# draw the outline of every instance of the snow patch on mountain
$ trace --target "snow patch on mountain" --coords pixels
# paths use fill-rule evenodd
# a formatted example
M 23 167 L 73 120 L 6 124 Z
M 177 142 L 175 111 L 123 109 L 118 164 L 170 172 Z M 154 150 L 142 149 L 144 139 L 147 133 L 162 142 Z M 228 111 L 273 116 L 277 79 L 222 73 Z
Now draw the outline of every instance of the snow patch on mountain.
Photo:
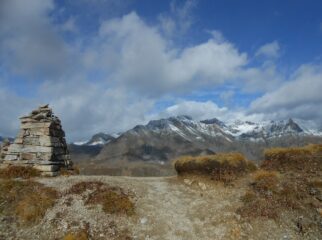
M 264 141 L 267 139 L 278 138 L 286 136 L 322 136 L 322 130 L 312 121 L 307 121 L 296 119 L 292 119 L 276 121 L 268 121 L 256 122 L 236 120 L 229 122 L 222 122 L 216 118 L 199 121 L 194 120 L 188 116 L 178 116 L 165 119 L 153 120 L 146 125 L 138 125 L 125 133 L 137 136 L 144 136 L 148 137 L 152 134 L 157 135 L 176 135 L 187 141 L 194 142 L 204 142 L 220 138 L 224 141 L 228 142 L 232 142 L 236 140 L 260 141 Z M 98 133 L 93 136 L 91 140 L 87 141 L 75 142 L 76 145 L 103 145 L 122 136 L 120 133 L 114 134 L 110 134 Z
M 73 143 L 74 145 L 83 146 L 83 145 L 90 146 L 104 145 L 117 138 L 121 135 L 120 133 L 108 134 L 102 133 L 98 133 L 94 135 L 93 135 L 91 139 L 86 141 L 78 141 Z

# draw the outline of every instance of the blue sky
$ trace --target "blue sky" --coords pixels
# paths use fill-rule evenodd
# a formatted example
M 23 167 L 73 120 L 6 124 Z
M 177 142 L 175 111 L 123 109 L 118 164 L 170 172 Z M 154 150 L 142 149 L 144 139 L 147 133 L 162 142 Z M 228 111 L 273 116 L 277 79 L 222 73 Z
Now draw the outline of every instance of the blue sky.
M 64 0 L 2 0 L 0 4 L 0 105 L 2 113 L 0 117 L 0 134 L 14 136 L 19 126 L 18 117 L 43 103 L 50 103 L 56 113 L 62 120 L 69 141 L 84 139 L 99 131 L 110 132 L 123 131 L 153 119 L 186 113 L 196 119 L 216 117 L 222 120 L 229 121 L 241 119 L 257 121 L 271 119 L 283 119 L 291 117 L 314 121 L 321 126 L 322 88 L 322 1 L 285 1 L 179 0 L 159 1 L 137 0 Z

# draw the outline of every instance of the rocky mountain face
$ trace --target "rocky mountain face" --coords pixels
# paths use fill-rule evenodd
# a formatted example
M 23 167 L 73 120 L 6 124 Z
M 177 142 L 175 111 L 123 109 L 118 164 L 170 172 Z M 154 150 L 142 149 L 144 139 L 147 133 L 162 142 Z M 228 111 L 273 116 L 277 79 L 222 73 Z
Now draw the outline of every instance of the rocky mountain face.
M 92 136 L 90 140 L 86 141 L 75 142 L 73 143 L 72 144 L 80 146 L 85 146 L 85 145 L 89 146 L 102 145 L 109 143 L 110 141 L 115 139 L 118 136 L 116 135 L 112 135 L 100 132 Z
M 147 125 L 139 125 L 115 138 L 106 143 L 100 152 L 95 158 L 95 162 L 99 163 L 124 161 L 129 162 L 137 161 L 154 162 L 162 164 L 166 163 L 170 160 L 181 155 L 197 155 L 206 154 L 223 151 L 239 151 L 245 154 L 249 158 L 255 160 L 260 160 L 262 156 L 262 150 L 267 147 L 282 146 L 298 146 L 310 143 L 320 142 L 322 139 L 322 131 L 319 131 L 303 121 L 299 124 L 296 120 L 291 119 L 282 121 L 270 121 L 257 123 L 246 121 L 236 121 L 229 123 L 223 122 L 215 118 L 202 121 L 196 121 L 186 115 L 164 119 L 150 121 Z

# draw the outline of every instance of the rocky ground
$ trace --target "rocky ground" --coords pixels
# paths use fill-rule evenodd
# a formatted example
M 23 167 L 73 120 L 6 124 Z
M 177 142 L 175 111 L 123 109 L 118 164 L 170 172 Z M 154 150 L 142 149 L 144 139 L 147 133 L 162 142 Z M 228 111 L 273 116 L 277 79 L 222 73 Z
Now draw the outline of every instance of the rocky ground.
M 49 209 L 42 220 L 34 226 L 19 226 L 5 218 L 0 219 L 0 239 L 63 239 L 68 232 L 86 231 L 91 239 L 112 239 L 175 240 L 198 239 L 202 240 L 227 239 L 320 239 L 318 235 L 311 234 L 299 235 L 297 225 L 290 220 L 289 213 L 282 214 L 281 218 L 275 221 L 264 218 L 258 218 L 251 220 L 244 219 L 235 212 L 242 204 L 240 198 L 244 195 L 250 180 L 249 176 L 244 177 L 226 186 L 222 183 L 216 183 L 200 179 L 189 179 L 173 177 L 148 177 L 144 178 L 97 176 L 69 176 L 71 177 L 39 178 L 35 180 L 47 186 L 57 189 L 61 194 L 54 207 Z M 74 184 L 83 181 L 100 181 L 112 186 L 117 186 L 122 188 L 132 196 L 135 203 L 135 214 L 131 216 L 103 213 L 101 205 L 85 205 L 83 196 L 75 194 L 68 194 L 68 190 Z

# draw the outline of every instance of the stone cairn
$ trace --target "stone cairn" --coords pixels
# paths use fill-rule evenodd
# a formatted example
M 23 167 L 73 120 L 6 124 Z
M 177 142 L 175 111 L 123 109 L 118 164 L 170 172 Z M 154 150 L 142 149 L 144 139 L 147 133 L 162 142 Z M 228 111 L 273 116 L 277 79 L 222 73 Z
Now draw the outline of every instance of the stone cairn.
M 62 128 L 60 119 L 54 115 L 51 108 L 49 108 L 48 105 L 41 106 L 37 109 L 32 111 L 29 115 L 21 117 L 21 127 L 18 135 L 12 144 L 5 142 L 2 147 L 1 158 L 2 165 L 10 165 L 31 166 L 42 172 L 42 175 L 56 176 L 61 168 L 71 169 L 72 165 L 65 138 L 65 134 Z

